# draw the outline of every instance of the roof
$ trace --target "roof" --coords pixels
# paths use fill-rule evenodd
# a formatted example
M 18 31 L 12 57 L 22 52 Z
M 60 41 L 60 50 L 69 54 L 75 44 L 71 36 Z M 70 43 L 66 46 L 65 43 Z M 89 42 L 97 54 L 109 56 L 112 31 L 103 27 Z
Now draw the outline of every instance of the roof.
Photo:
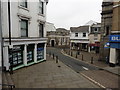
M 67 30 L 64 28 L 57 28 L 56 31 L 59 32 L 69 32 L 69 30 Z
M 89 25 L 90 26 L 94 24 L 96 24 L 98 23 L 92 20 L 90 20 L 90 21 L 85 24 L 85 25 Z
M 98 24 L 93 24 L 92 27 L 101 27 L 101 23 L 96 23 Z
M 70 28 L 71 32 L 89 32 L 89 26 L 82 26 L 78 27 L 72 27 Z

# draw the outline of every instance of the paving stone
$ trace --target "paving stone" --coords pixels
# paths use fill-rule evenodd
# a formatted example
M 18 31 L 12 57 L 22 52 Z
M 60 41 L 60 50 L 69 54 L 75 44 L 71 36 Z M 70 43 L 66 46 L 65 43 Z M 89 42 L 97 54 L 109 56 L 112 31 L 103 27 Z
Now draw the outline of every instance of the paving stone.
M 64 64 L 61 62 L 59 62 L 59 64 L 61 67 L 62 68 L 58 68 L 58 64 L 54 63 L 56 62 L 52 60 L 48 60 L 48 61 L 41 63 L 30 66 L 26 68 L 24 68 L 14 71 L 14 74 L 12 75 L 14 82 L 16 86 L 16 88 L 31 88 L 29 87 L 34 88 L 78 88 L 79 86 L 79 82 L 85 84 L 87 84 L 86 86 L 92 87 L 90 88 L 97 86 L 95 87 L 99 87 L 96 85 L 92 85 L 90 81 L 87 80 L 81 75 L 72 70 Z M 46 57 L 50 59 L 48 56 Z M 85 86 L 84 84 L 84 89 L 85 87 Z

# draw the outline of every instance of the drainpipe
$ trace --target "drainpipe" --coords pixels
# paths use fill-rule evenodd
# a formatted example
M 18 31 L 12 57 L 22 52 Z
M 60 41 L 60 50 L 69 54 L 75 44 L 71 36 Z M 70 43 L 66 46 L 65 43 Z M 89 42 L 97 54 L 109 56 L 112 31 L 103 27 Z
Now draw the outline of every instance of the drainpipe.
M 9 49 L 8 47 L 9 51 L 9 54 L 13 54 L 12 53 L 11 40 L 11 11 L 10 0 L 8 0 L 8 17 L 9 29 Z M 12 71 L 13 67 L 13 60 L 11 58 L 10 63 L 10 73 L 13 74 L 13 69 Z
M 10 0 L 8 0 L 8 16 L 9 28 L 9 45 L 11 45 L 11 18 L 10 5 Z

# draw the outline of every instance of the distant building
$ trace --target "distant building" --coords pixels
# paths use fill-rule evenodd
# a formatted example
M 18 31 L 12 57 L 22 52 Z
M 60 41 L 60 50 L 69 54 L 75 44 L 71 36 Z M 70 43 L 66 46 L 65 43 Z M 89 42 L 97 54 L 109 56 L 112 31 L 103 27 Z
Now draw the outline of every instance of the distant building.
M 113 7 L 113 13 L 112 24 L 112 28 L 111 33 L 109 38 L 110 46 L 110 57 L 109 58 L 110 62 L 109 60 L 110 66 L 112 66 L 119 65 L 120 67 L 120 0 L 117 1 L 119 2 L 114 2 Z
M 91 30 L 89 34 L 89 42 L 90 40 L 89 47 L 89 51 L 88 49 L 89 53 L 91 51 L 95 51 L 93 52 L 99 53 L 100 42 L 101 32 L 101 24 L 99 23 L 94 24 L 92 25 L 90 30 Z
M 89 37 L 88 38 L 89 32 L 89 26 L 81 26 L 79 27 L 71 27 L 70 30 L 70 45 L 71 49 L 83 50 L 88 51 Z
M 101 16 L 102 14 L 101 21 L 101 34 L 100 49 L 100 57 L 99 55 L 100 58 L 99 59 L 103 61 L 108 61 L 109 59 L 109 54 L 110 50 L 109 45 L 109 36 L 111 32 L 112 28 L 112 24 L 113 10 L 113 2 L 105 2 L 107 1 L 104 2 L 103 0 L 102 5 L 102 11 Z
M 45 27 L 46 31 L 56 31 L 56 29 L 53 23 L 47 22 L 46 21 L 46 26 Z
M 58 46 L 69 46 L 70 33 L 69 30 L 67 30 L 63 28 L 60 28 L 56 29 L 56 31 L 47 31 L 47 35 L 48 41 L 47 42 L 47 46 L 53 46 L 51 47 Z
M 91 34 L 91 29 L 92 29 L 97 26 L 99 26 L 95 24 L 97 24 L 97 22 L 90 20 L 90 21 L 85 24 L 85 25 L 77 27 L 71 27 L 70 30 L 70 45 L 71 49 L 75 49 L 80 50 L 89 51 L 89 53 L 91 49 L 92 51 L 92 47 L 91 46 L 94 42 L 94 40 L 91 40 L 95 37 L 92 37 L 92 33 L 94 32 L 93 29 Z M 100 27 L 97 27 L 98 32 L 99 31 L 98 28 Z
M 1 6 L 2 8 L 2 12 L 0 12 L 2 15 L 2 25 L 4 45 L 3 49 L 4 53 L 4 67 L 6 67 L 6 70 L 10 70 L 11 69 L 15 70 L 20 68 L 44 61 L 45 59 L 46 61 L 46 45 L 47 41 L 45 28 L 46 20 L 46 6 L 48 2 L 48 0 L 36 0 L 36 2 L 32 2 L 25 0 L 16 0 L 16 2 L 9 2 L 8 4 L 8 0 L 6 0 L 6 2 L 3 1 Z M 11 30 L 11 34 L 10 32 Z M 8 8 L 9 7 L 11 8 Z

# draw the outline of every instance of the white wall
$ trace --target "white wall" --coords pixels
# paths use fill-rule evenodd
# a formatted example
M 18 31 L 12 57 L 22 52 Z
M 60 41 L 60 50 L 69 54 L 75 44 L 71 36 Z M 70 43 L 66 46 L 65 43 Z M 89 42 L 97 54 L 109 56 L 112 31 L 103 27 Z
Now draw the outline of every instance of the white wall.
M 39 7 L 39 2 L 28 2 L 28 10 L 23 10 L 25 9 L 20 8 L 20 3 L 18 2 L 11 2 L 11 13 L 12 11 L 11 16 L 11 23 L 12 21 L 11 25 L 12 23 L 11 31 L 12 37 L 19 37 L 21 36 L 20 29 L 20 17 L 19 19 L 18 14 L 23 15 L 28 18 L 30 18 L 29 24 L 28 27 L 28 36 L 31 37 L 39 37 L 39 30 L 38 26 L 40 22 L 44 22 L 45 24 L 46 18 L 46 2 L 44 2 L 44 13 L 43 15 L 39 15 L 39 9 L 38 5 Z M 3 24 L 3 28 L 4 30 L 3 35 L 4 37 L 8 37 L 9 34 L 8 29 L 8 11 L 7 7 L 8 3 L 6 2 L 4 2 L 2 6 L 3 8 L 3 22 L 4 20 Z M 35 0 L 38 1 L 40 0 Z

